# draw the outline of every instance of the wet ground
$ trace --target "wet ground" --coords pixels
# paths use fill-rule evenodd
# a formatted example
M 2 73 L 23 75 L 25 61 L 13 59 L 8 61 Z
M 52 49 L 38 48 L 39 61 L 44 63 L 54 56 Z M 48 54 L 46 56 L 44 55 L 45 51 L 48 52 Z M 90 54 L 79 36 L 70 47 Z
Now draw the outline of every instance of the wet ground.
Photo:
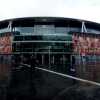
M 71 79 L 56 75 L 57 74 L 53 74 L 51 73 L 45 72 L 38 70 L 42 75 L 42 78 L 45 80 L 42 82 L 45 82 L 41 85 L 40 83 L 39 85 L 41 88 L 42 89 L 38 88 L 38 93 L 41 93 L 39 94 L 41 98 L 37 95 L 37 98 L 41 100 L 42 97 L 43 100 L 100 100 L 100 87 L 98 86 L 92 85 L 85 83 L 76 81 L 75 85 L 74 83 L 73 85 L 73 80 Z
M 35 73 L 30 80 L 30 73 L 29 69 L 28 71 L 19 70 L 21 71 L 13 72 L 13 77 L 9 79 L 10 81 L 6 84 L 2 84 L 6 81 L 0 82 L 2 83 L 1 87 L 0 91 L 1 97 L 0 95 L 0 100 L 7 100 L 7 96 L 8 94 L 11 98 L 12 94 L 14 98 L 18 99 L 18 100 L 22 98 L 24 100 L 32 100 L 31 97 L 33 97 L 33 100 L 100 100 L 100 87 L 98 86 L 88 84 L 84 83 L 81 83 L 77 81 L 73 83 L 73 80 L 62 76 L 60 76 L 56 74 L 51 73 L 41 70 L 37 69 L 36 68 Z M 7 85 L 8 83 L 8 87 Z M 12 100 L 14 100 L 13 98 Z

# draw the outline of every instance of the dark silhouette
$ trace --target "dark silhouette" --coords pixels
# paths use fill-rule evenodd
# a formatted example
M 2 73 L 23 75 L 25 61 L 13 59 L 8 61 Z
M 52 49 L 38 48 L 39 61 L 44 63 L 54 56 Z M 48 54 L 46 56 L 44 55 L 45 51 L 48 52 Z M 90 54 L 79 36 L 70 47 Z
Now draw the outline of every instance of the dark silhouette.
M 75 66 L 76 68 L 75 63 L 75 58 L 76 57 L 72 56 L 72 62 L 70 68 L 70 75 L 76 77 L 76 69 Z M 74 78 L 73 80 L 73 84 L 76 84 L 77 82 Z
M 15 56 L 15 60 L 13 66 L 13 71 L 12 69 L 11 74 L 10 78 L 11 77 L 7 91 L 7 100 L 16 100 L 14 99 L 19 100 L 19 99 L 26 100 L 34 100 L 35 98 L 36 92 L 35 85 L 34 80 L 35 82 L 35 68 L 36 64 L 38 64 L 35 57 L 33 56 L 28 55 L 30 54 L 23 54 L 25 55 L 21 55 L 19 58 L 17 55 L 17 59 Z

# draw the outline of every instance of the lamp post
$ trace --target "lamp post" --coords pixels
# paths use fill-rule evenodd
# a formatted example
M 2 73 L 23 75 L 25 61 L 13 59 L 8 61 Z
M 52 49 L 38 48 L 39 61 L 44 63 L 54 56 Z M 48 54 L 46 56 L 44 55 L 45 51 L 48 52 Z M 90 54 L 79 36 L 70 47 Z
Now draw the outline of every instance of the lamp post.
M 51 46 L 49 46 L 49 68 L 51 68 L 50 59 L 51 58 L 50 55 L 51 53 L 50 52 Z

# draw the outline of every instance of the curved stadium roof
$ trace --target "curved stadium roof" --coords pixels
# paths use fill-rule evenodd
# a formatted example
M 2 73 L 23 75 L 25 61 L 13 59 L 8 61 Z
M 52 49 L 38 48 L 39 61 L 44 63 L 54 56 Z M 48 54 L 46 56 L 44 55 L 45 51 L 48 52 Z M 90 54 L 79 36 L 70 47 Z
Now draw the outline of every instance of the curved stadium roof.
M 0 22 L 0 29 L 4 28 L 8 26 L 9 22 L 12 22 L 12 27 L 20 27 L 18 26 L 23 27 L 34 26 L 34 24 L 54 24 L 55 26 L 59 26 L 72 27 L 76 27 L 81 28 L 82 26 L 82 22 L 85 22 L 86 29 L 87 28 L 95 30 L 100 31 L 100 24 L 98 23 L 85 20 L 75 19 L 71 18 L 59 17 L 22 17 L 24 18 L 19 18 L 9 19 L 1 21 Z

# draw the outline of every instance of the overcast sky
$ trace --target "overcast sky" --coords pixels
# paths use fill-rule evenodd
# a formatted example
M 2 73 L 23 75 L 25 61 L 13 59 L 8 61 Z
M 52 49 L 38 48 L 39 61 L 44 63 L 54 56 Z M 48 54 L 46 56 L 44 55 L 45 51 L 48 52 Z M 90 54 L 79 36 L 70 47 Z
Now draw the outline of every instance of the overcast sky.
M 61 17 L 65 17 L 76 18 L 83 19 L 91 21 L 99 22 L 100 24 L 100 0 L 0 0 L 0 20 L 3 20 L 11 18 L 26 17 L 43 16 L 50 16 Z

